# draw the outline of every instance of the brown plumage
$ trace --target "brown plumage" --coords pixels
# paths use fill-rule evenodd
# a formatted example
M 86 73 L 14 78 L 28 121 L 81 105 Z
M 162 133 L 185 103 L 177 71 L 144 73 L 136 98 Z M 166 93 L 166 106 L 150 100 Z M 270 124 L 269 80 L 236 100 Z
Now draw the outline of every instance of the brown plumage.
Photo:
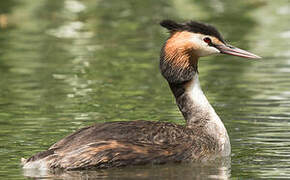
M 196 160 L 205 160 L 215 156 L 216 145 L 215 140 L 209 137 L 198 129 L 194 130 L 185 126 L 164 122 L 134 121 L 129 122 L 111 122 L 99 124 L 84 128 L 66 137 L 57 143 L 51 146 L 47 151 L 41 152 L 28 159 L 25 163 L 36 161 L 40 159 L 44 159 L 49 169 L 60 168 L 70 170 L 116 167 L 128 165 L 137 165 L 151 163 L 156 164 L 160 164 L 168 162 L 175 162 L 188 161 L 193 155 Z
M 193 53 L 193 49 L 197 49 L 197 45 L 189 41 L 192 35 L 193 37 L 192 33 L 188 32 L 176 32 L 171 35 L 171 36 L 164 47 L 164 55 L 165 53 L 164 61 L 171 61 L 169 62 L 165 62 L 170 64 L 175 67 L 173 68 L 180 69 L 184 69 L 188 68 L 197 64 L 198 56 L 197 56 Z

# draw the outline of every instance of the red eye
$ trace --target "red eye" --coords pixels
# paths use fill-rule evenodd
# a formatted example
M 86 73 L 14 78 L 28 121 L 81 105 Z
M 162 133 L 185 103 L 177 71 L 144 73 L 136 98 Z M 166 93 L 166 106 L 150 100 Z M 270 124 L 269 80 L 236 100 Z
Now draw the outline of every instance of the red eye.
M 205 43 L 206 42 L 207 44 L 211 43 L 211 39 L 207 37 L 203 39 Z

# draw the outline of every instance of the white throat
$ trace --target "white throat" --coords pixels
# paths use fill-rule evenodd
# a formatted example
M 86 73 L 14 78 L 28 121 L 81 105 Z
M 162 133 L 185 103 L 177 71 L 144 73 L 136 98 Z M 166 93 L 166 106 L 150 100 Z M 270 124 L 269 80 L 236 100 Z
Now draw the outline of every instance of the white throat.
M 214 115 L 218 116 L 217 115 L 214 111 L 207 99 L 202 90 L 200 86 L 199 78 L 198 77 L 198 73 L 196 73 L 193 77 L 191 81 L 187 84 L 186 91 L 185 93 L 188 94 L 192 101 L 196 102 L 194 103 L 196 104 L 203 108 L 210 108 L 208 109 L 213 110 L 214 114 Z
M 196 73 L 191 81 L 185 85 L 185 93 L 184 93 L 187 98 L 187 105 L 192 107 L 187 107 L 189 111 L 192 111 L 189 116 L 185 117 L 189 126 L 197 126 L 201 128 L 205 131 L 211 136 L 217 140 L 220 147 L 220 151 L 222 155 L 226 156 L 230 154 L 230 144 L 229 139 L 226 128 L 221 120 L 213 108 L 208 101 L 206 97 L 201 89 L 198 77 L 198 73 Z

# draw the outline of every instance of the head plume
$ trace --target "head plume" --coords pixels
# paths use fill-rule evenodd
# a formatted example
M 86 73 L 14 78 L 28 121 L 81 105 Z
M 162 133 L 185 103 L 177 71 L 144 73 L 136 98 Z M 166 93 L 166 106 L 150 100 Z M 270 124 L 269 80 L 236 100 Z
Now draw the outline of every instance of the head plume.
M 160 24 L 161 26 L 167 29 L 172 33 L 179 31 L 186 31 L 208 35 L 213 36 L 220 40 L 220 41 L 224 43 L 225 42 L 223 38 L 216 28 L 213 26 L 206 24 L 194 21 L 190 21 L 185 23 L 178 23 L 174 21 L 170 20 L 164 20 L 160 22 Z

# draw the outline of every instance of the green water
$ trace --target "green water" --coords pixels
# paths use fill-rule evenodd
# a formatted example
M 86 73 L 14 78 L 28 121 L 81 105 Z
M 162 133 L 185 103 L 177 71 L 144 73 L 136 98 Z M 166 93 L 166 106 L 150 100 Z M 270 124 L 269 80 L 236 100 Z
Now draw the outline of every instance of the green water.
M 96 0 L 7 0 L 0 2 L 0 179 L 26 179 L 29 174 L 23 172 L 19 164 L 21 157 L 27 157 L 46 148 L 69 133 L 96 122 L 142 120 L 165 121 L 183 123 L 183 119 L 176 106 L 168 85 L 159 73 L 158 65 L 159 51 L 168 34 L 157 24 L 160 20 L 170 18 L 180 21 L 192 19 L 214 24 L 231 44 L 262 56 L 263 60 L 250 60 L 227 56 L 209 57 L 201 59 L 199 64 L 200 80 L 205 93 L 227 127 L 232 146 L 231 161 L 207 165 L 189 164 L 174 164 L 158 166 L 143 166 L 104 170 L 93 172 L 76 172 L 52 176 L 52 178 L 69 179 L 103 178 L 112 179 L 189 179 L 202 178 L 225 179 L 229 178 L 238 179 L 281 178 L 290 177 L 290 19 L 290 4 L 289 0 L 159 0 Z

